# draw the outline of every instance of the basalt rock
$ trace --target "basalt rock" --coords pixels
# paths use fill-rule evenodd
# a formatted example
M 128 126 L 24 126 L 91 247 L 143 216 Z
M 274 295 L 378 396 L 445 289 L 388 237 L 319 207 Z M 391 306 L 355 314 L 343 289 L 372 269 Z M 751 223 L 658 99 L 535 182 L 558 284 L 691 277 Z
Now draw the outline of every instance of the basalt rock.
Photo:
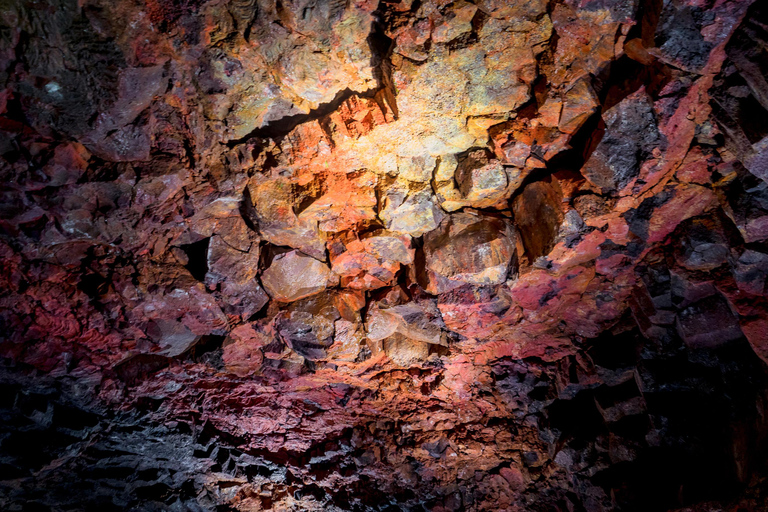
M 425 263 L 429 279 L 428 290 L 439 293 L 464 284 L 491 285 L 503 283 L 513 267 L 516 248 L 516 236 L 507 219 L 466 213 L 457 213 L 446 218 L 439 228 L 428 234 L 424 241 Z
M 0 8 L 0 509 L 12 512 L 101 510 L 250 511 L 753 511 L 767 510 L 768 381 L 768 12 L 765 2 L 670 0 L 354 0 L 47 0 L 6 0 Z
M 304 255 L 297 251 L 291 251 L 285 254 L 277 256 L 272 263 L 264 272 L 261 278 L 263 284 L 272 298 L 284 302 L 291 302 L 320 292 L 326 288 L 331 276 L 331 272 L 327 265 L 309 256 Z

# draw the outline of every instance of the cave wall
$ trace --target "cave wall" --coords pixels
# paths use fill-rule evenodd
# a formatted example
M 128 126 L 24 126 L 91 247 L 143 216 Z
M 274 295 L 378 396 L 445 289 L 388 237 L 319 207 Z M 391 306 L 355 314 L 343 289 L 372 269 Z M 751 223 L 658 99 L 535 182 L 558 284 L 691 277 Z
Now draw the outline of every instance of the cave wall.
M 768 9 L 763 2 L 708 0 L 443 1 L 439 0 L 113 0 L 4 0 L 0 10 L 0 509 L 12 511 L 118 510 L 557 511 L 766 510 L 765 458 L 768 394 Z

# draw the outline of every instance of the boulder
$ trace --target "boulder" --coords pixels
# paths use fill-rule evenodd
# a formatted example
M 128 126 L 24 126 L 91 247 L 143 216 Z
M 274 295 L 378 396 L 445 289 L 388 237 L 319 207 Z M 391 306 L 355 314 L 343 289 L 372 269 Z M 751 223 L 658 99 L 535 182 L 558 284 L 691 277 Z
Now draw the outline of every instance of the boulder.
M 319 230 L 317 220 L 310 218 L 299 218 L 294 211 L 298 201 L 293 192 L 293 185 L 289 179 L 281 177 L 270 178 L 257 174 L 249 183 L 248 188 L 251 208 L 248 208 L 248 213 L 259 232 L 264 239 L 276 245 L 287 246 L 297 249 L 318 259 L 325 259 L 325 239 Z
M 506 201 L 520 184 L 526 173 L 517 168 L 505 166 L 498 160 L 492 158 L 489 151 L 481 149 L 471 151 L 459 159 L 454 174 L 437 183 L 436 191 L 441 201 L 441 206 L 447 211 L 451 212 L 467 206 L 478 208 L 489 208 L 493 207 L 504 209 L 507 205 Z
M 734 314 L 725 298 L 718 294 L 702 300 L 686 308 L 678 314 L 676 326 L 679 334 L 687 346 L 691 348 L 714 348 L 743 337 L 738 319 Z
M 515 224 L 519 231 L 528 260 L 532 263 L 539 257 L 547 255 L 554 246 L 561 226 L 564 220 L 563 207 L 563 195 L 556 181 L 551 179 L 539 181 L 528 184 L 514 200 L 512 204 Z

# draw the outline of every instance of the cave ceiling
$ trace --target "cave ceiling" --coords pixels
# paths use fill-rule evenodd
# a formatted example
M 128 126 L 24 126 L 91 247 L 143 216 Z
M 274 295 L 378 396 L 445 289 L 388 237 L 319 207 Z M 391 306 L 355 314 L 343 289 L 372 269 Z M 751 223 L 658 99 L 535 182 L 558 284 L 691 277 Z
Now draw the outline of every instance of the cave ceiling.
M 768 511 L 768 46 L 768 4 L 739 0 L 0 0 L 0 509 L 11 512 L 118 511 L 374 511 L 453 512 Z

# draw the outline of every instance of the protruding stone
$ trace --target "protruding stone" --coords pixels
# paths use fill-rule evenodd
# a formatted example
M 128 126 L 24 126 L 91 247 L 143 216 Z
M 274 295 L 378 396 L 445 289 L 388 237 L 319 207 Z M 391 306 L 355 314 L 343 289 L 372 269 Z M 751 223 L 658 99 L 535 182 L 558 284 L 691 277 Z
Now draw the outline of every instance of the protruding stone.
M 214 200 L 199 210 L 190 220 L 190 226 L 193 231 L 204 237 L 210 237 L 216 234 L 220 235 L 226 243 L 241 251 L 247 251 L 253 242 L 258 242 L 258 238 L 246 225 L 240 213 L 241 197 L 224 196 Z
M 294 209 L 296 201 L 293 194 L 292 183 L 284 178 L 267 178 L 261 175 L 256 175 L 251 181 L 248 188 L 252 207 L 251 212 L 254 223 L 264 239 L 276 245 L 287 246 L 297 249 L 318 259 L 325 259 L 325 241 L 318 228 L 317 221 L 310 218 L 301 219 L 295 214 Z
M 242 377 L 256 373 L 260 371 L 263 359 L 263 348 L 271 342 L 270 338 L 263 332 L 251 324 L 243 324 L 232 330 L 229 336 L 223 343 L 222 361 L 227 371 Z
M 471 151 L 459 161 L 455 171 L 455 175 L 449 179 L 438 182 L 436 190 L 438 195 L 442 200 L 441 206 L 447 211 L 451 212 L 466 206 L 478 208 L 488 208 L 492 207 L 505 208 L 507 200 L 522 181 L 525 174 L 521 169 L 506 167 L 497 160 L 491 159 L 488 151 L 482 149 Z
M 722 224 L 717 217 L 710 218 L 696 218 L 682 224 L 675 232 L 679 234 L 675 241 L 679 245 L 675 255 L 678 263 L 689 270 L 710 271 L 726 263 L 729 255 L 729 245 L 724 233 Z
M 239 249 L 227 243 L 221 235 L 213 235 L 209 242 L 207 258 L 208 262 L 208 272 L 206 276 L 206 282 L 214 283 L 222 281 L 227 281 L 234 284 L 243 284 L 252 280 L 258 275 L 260 254 L 259 245 L 255 243 L 245 251 Z
M 397 365 L 403 367 L 410 367 L 426 360 L 429 355 L 429 344 L 409 339 L 397 333 L 383 341 L 383 349 L 387 356 Z
M 394 235 L 385 232 L 362 240 L 356 240 L 347 244 L 343 252 L 337 254 L 331 253 L 332 270 L 341 277 L 341 286 L 362 290 L 368 290 L 393 285 L 396 274 L 402 265 L 410 265 L 413 261 L 414 251 L 411 247 L 410 238 L 406 235 Z
M 353 173 L 335 173 L 321 176 L 313 186 L 321 189 L 321 195 L 299 214 L 298 221 L 300 225 L 317 225 L 320 231 L 332 233 L 356 227 L 362 224 L 373 221 L 376 217 L 375 209 L 378 203 L 375 192 L 375 188 L 378 180 L 376 175 L 369 171 L 360 171 Z
M 505 281 L 514 263 L 516 236 L 506 220 L 500 218 L 463 213 L 457 213 L 446 218 L 438 229 L 425 235 L 424 249 L 429 281 L 428 290 L 432 293 L 441 293 L 464 284 L 483 285 L 499 284 Z
M 284 310 L 279 313 L 275 320 L 275 328 L 282 340 L 296 353 L 309 360 L 318 360 L 326 358 L 326 349 L 334 343 L 335 324 L 341 317 L 334 305 L 331 294 L 325 293 L 293 303 Z
M 285 254 L 277 256 L 269 267 L 264 272 L 261 278 L 262 283 L 270 296 L 274 299 L 281 302 L 292 302 L 313 295 L 322 291 L 327 287 L 332 272 L 325 264 L 311 257 L 294 250 Z
M 448 342 L 444 323 L 436 304 L 430 300 L 424 300 L 419 302 L 410 302 L 390 307 L 380 307 L 376 305 L 369 311 L 367 324 L 368 332 L 368 338 L 375 341 L 383 340 L 397 333 L 411 340 L 430 344 L 447 346 Z
M 446 43 L 471 32 L 472 30 L 472 20 L 477 10 L 477 6 L 463 1 L 454 3 L 446 15 L 437 18 L 432 34 L 432 40 L 436 43 Z
M 549 253 L 554 246 L 556 238 L 564 219 L 562 208 L 562 193 L 554 180 L 550 179 L 529 183 L 513 201 L 514 220 L 522 238 L 525 254 L 531 264 L 537 259 Z
M 343 319 L 339 319 L 334 323 L 335 332 L 333 345 L 327 349 L 327 356 L 329 360 L 345 362 L 354 362 L 359 358 L 361 350 L 365 342 L 365 333 L 360 323 L 353 322 Z
M 651 98 L 641 88 L 604 113 L 603 118 L 607 127 L 604 136 L 582 170 L 584 176 L 604 193 L 618 193 L 639 174 L 641 163 L 651 156 L 652 150 L 660 144 L 660 138 Z
M 576 133 L 586 121 L 595 111 L 599 104 L 596 96 L 586 78 L 578 81 L 566 92 L 561 113 L 558 127 L 563 133 L 572 134 Z
M 765 296 L 768 276 L 768 254 L 752 250 L 746 249 L 741 255 L 734 265 L 733 274 L 737 285 L 740 290 L 746 293 L 757 296 Z
M 681 311 L 677 318 L 677 331 L 689 348 L 714 348 L 742 337 L 743 335 L 737 318 L 733 313 L 728 303 L 722 296 L 718 294 L 698 302 Z
M 148 334 L 154 339 L 161 349 L 158 353 L 170 357 L 178 356 L 186 351 L 198 341 L 201 337 L 194 333 L 180 321 L 162 319 L 158 319 L 150 322 L 148 329 Z
M 382 209 L 379 213 L 380 218 L 384 221 L 386 228 L 392 231 L 417 237 L 435 229 L 443 218 L 444 214 L 434 201 L 434 197 L 429 189 L 424 189 L 417 191 L 410 191 L 401 184 L 399 184 L 385 191 L 386 195 L 382 199 Z

